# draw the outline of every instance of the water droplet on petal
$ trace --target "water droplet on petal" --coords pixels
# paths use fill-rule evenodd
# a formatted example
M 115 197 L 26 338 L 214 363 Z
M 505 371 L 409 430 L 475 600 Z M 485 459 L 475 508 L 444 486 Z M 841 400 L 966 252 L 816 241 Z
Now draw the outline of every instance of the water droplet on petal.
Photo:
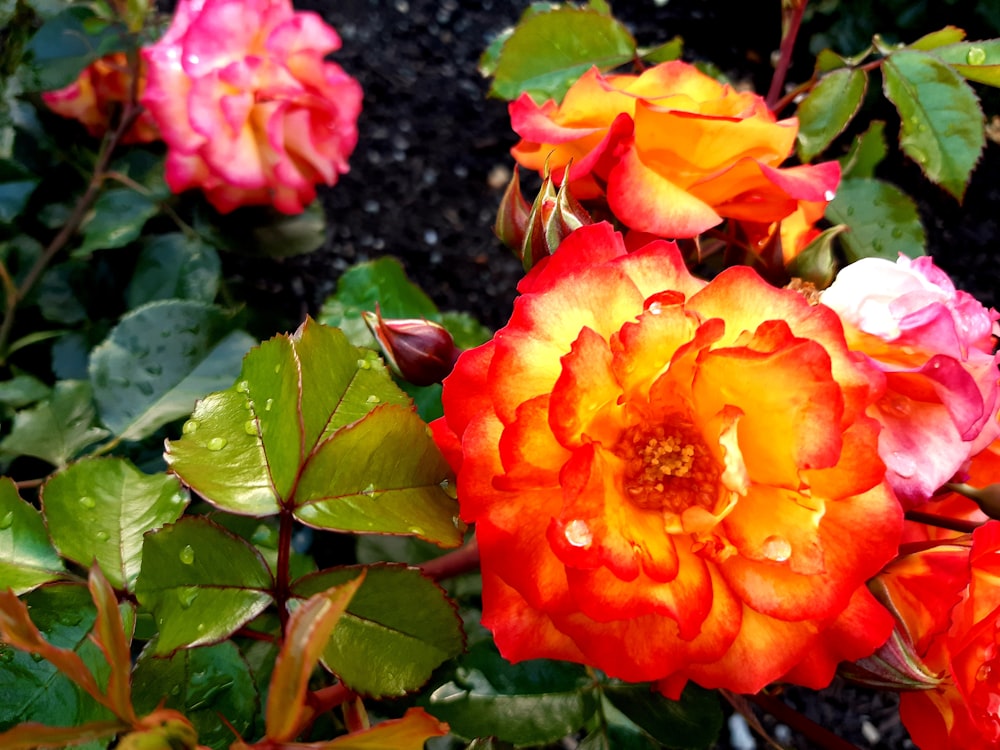
M 830 201 L 834 200 L 836 196 L 836 192 L 832 190 L 826 190 L 824 194 L 824 198 L 826 201 Z
M 888 468 L 903 478 L 910 478 L 915 474 L 917 469 L 915 460 L 909 455 L 895 450 L 891 455 L 891 459 L 888 463 Z
M 587 524 L 582 520 L 576 519 L 567 524 L 564 531 L 564 535 L 567 541 L 571 546 L 585 548 L 589 547 L 592 542 L 592 534 Z
M 223 449 L 227 444 L 227 439 L 222 437 L 214 437 L 209 440 L 206 445 L 207 449 L 211 451 L 219 451 Z
M 985 49 L 978 47 L 970 47 L 966 56 L 967 63 L 971 65 L 981 65 L 986 61 L 987 55 Z
M 4 530 L 8 529 L 12 526 L 13 522 L 13 511 L 9 511 L 0 518 L 0 530 Z
M 84 495 L 80 497 L 78 501 L 81 506 L 88 509 L 92 509 L 96 507 L 96 501 L 93 497 Z
M 783 537 L 777 535 L 773 535 L 766 538 L 762 544 L 761 549 L 761 554 L 768 559 L 777 562 L 784 562 L 790 558 L 792 550 L 789 541 Z
M 992 669 L 991 665 L 987 664 L 980 665 L 980 667 L 975 676 L 976 681 L 980 682 L 984 682 L 988 680 L 990 676 Z
M 195 559 L 195 553 L 193 549 L 190 545 L 186 545 L 179 553 L 180 562 L 186 565 L 192 565 Z
M 194 433 L 199 429 L 200 423 L 194 419 L 190 419 L 184 423 L 182 429 L 182 433 L 186 435 L 190 435 Z

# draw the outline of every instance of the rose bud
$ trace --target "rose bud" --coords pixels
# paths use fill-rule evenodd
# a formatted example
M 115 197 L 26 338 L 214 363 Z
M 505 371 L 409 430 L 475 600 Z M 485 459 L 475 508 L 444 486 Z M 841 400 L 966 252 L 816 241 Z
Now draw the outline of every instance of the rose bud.
M 455 345 L 452 336 L 443 326 L 425 319 L 383 319 L 377 307 L 375 312 L 364 311 L 362 315 L 390 368 L 403 379 L 417 386 L 424 386 L 440 382 L 450 373 L 461 351 Z
M 501 200 L 494 228 L 494 232 L 504 245 L 519 255 L 527 229 L 528 218 L 531 208 L 521 192 L 518 168 L 515 164 L 511 179 Z
M 590 215 L 572 195 L 566 181 L 556 190 L 551 176 L 546 174 L 527 219 L 526 231 L 519 255 L 525 270 L 529 270 L 544 258 L 554 253 L 565 238 L 576 229 L 593 223 Z

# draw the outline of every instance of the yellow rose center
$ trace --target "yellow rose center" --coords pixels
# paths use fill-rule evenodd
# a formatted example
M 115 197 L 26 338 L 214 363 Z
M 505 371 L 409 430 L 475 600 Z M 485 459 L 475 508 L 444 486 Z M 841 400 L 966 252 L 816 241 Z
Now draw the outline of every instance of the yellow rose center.
M 712 510 L 718 497 L 718 483 L 721 472 L 715 460 L 692 423 L 679 415 L 674 415 L 662 424 L 652 426 L 641 424 L 625 429 L 613 452 L 625 462 L 624 483 L 625 496 L 635 505 L 644 509 L 667 510 L 679 514 L 693 505 Z

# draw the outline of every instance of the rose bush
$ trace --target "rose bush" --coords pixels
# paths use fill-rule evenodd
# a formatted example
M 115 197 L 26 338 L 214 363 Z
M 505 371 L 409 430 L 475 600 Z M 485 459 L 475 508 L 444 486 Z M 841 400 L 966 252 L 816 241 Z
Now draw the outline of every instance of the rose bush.
M 822 303 L 834 309 L 843 321 L 849 346 L 867 357 L 886 374 L 887 391 L 871 410 L 883 427 L 879 440 L 879 453 L 887 467 L 888 476 L 898 496 L 908 507 L 923 503 L 1000 434 L 997 362 L 993 339 L 998 313 L 988 310 L 971 295 L 957 289 L 945 273 L 927 256 L 913 260 L 901 256 L 896 263 L 880 258 L 865 258 L 843 268 L 832 285 L 820 295 Z
M 1000 739 L 1000 706 L 996 703 L 1000 688 L 1000 585 L 1000 522 L 988 521 L 968 537 L 932 546 L 900 557 L 875 582 L 899 618 L 899 627 L 913 645 L 914 654 L 928 674 L 938 675 L 938 683 L 929 689 L 904 691 L 901 696 L 900 715 L 917 746 L 929 750 L 973 750 L 993 748 Z
M 795 117 L 778 120 L 761 97 L 719 82 L 686 63 L 674 61 L 653 66 L 640 74 L 601 74 L 596 68 L 581 77 L 569 90 L 560 105 L 551 100 L 539 105 L 526 93 L 510 104 L 512 127 L 522 140 L 511 150 L 520 165 L 540 171 L 547 167 L 558 182 L 569 163 L 570 188 L 579 199 L 604 197 L 616 218 L 634 230 L 669 238 L 691 238 L 729 219 L 737 220 L 751 246 L 759 249 L 777 233 L 782 235 L 784 261 L 801 251 L 812 235 L 810 230 L 834 195 L 841 175 L 838 162 L 786 167 L 779 166 L 793 153 L 798 126 Z
M 108 131 L 115 109 L 130 101 L 132 97 L 133 77 L 126 53 L 116 53 L 97 60 L 83 70 L 76 80 L 67 87 L 42 93 L 41 98 L 52 111 L 64 117 L 75 119 L 83 124 L 91 136 L 101 137 Z M 157 140 L 160 136 L 155 122 L 148 111 L 142 111 L 122 137 L 122 143 L 143 143 Z M 145 77 L 141 73 L 136 92 L 141 94 L 145 84 Z
M 150 73 L 142 101 L 156 119 L 167 145 L 166 180 L 174 192 L 200 187 L 217 210 L 228 212 L 241 205 L 273 204 L 281 213 L 298 214 L 315 198 L 315 184 L 333 185 L 348 168 L 347 159 L 357 143 L 356 120 L 360 111 L 362 94 L 359 84 L 325 56 L 340 47 L 339 35 L 315 13 L 294 11 L 288 0 L 180 0 L 169 30 L 156 44 L 142 51 Z
M 627 681 L 655 680 L 666 694 L 677 695 L 687 680 L 749 694 L 779 678 L 813 686 L 827 685 L 838 662 L 868 654 L 888 637 L 892 621 L 863 585 L 895 552 L 902 516 L 876 453 L 877 423 L 864 413 L 881 393 L 883 375 L 876 367 L 850 356 L 835 314 L 792 291 L 775 289 L 746 267 L 730 268 L 708 284 L 689 274 L 674 244 L 658 241 L 627 255 L 621 236 L 602 223 L 580 228 L 523 279 L 511 321 L 489 343 L 463 354 L 443 387 L 444 418 L 432 423 L 439 443 L 456 469 L 463 517 L 476 525 L 483 578 L 484 620 L 506 659 L 559 658 L 590 664 Z

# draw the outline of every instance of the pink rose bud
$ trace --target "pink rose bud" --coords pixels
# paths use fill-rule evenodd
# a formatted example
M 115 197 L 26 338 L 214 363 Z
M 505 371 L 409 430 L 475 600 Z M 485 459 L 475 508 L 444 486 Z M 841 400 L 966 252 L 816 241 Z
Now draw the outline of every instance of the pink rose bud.
M 362 315 L 392 370 L 403 379 L 417 386 L 425 386 L 442 381 L 452 370 L 461 351 L 455 346 L 452 336 L 443 326 L 424 319 L 383 319 L 377 308 L 375 313 L 364 311 Z
M 115 110 L 129 101 L 132 95 L 132 72 L 125 53 L 120 52 L 99 59 L 83 70 L 76 80 L 67 87 L 43 93 L 41 98 L 51 110 L 61 116 L 77 120 L 83 124 L 91 136 L 99 139 L 111 128 Z M 122 143 L 142 143 L 156 141 L 160 136 L 155 123 L 148 112 L 143 111 L 136 119 L 122 138 Z M 144 85 L 144 76 L 140 66 L 139 92 Z
M 317 183 L 332 185 L 349 169 L 347 159 L 357 143 L 356 121 L 361 107 L 362 92 L 358 82 L 324 57 L 340 47 L 340 36 L 314 12 L 295 12 L 288 0 L 180 0 L 170 27 L 160 41 L 142 52 L 148 66 L 148 81 L 142 101 L 157 121 L 168 147 L 165 177 L 173 192 L 199 187 L 218 210 L 225 213 L 244 205 L 272 204 L 283 213 L 298 214 L 315 198 Z

